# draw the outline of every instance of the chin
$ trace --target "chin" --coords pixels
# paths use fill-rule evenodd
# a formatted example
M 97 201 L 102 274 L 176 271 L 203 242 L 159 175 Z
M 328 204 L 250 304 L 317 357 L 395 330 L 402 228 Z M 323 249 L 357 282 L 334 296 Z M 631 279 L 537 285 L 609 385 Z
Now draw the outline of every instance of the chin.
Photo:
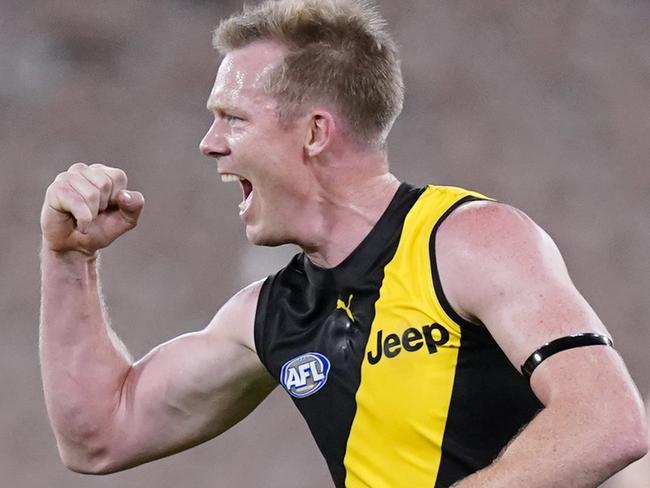
M 246 226 L 246 236 L 248 241 L 253 244 L 259 246 L 275 247 L 286 244 L 293 243 L 287 236 L 283 236 L 278 233 L 266 232 L 262 229 L 256 229 L 251 226 Z

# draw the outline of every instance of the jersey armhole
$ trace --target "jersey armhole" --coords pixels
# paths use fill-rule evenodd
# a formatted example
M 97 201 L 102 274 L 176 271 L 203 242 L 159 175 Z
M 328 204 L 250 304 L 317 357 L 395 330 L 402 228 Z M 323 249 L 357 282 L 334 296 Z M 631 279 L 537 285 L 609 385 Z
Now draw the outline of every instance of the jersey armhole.
M 265 350 L 263 346 L 264 342 L 264 335 L 265 311 L 269 309 L 267 305 L 268 299 L 268 291 L 269 283 L 273 278 L 273 276 L 268 276 L 263 282 L 258 297 L 254 320 L 254 327 L 253 331 L 254 339 L 255 351 L 262 364 L 268 369 L 265 358 Z
M 462 317 L 450 304 L 443 290 L 437 264 L 437 259 L 435 246 L 437 233 L 442 223 L 457 209 L 464 204 L 476 201 L 494 201 L 488 198 L 482 198 L 471 195 L 467 195 L 451 205 L 438 220 L 434 226 L 431 233 L 429 243 L 430 264 L 434 289 L 436 297 L 445 312 L 458 326 L 465 327 L 478 327 L 479 324 L 471 322 Z

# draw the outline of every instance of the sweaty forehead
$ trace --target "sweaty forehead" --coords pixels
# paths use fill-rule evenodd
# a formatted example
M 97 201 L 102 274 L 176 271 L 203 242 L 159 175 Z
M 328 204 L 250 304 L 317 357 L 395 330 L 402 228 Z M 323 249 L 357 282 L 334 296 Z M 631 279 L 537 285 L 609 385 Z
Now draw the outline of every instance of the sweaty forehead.
M 231 51 L 224 58 L 218 70 L 216 79 L 208 102 L 208 106 L 223 102 L 232 103 L 238 103 L 242 97 L 258 97 L 264 94 L 264 85 L 268 75 L 282 60 L 286 52 L 282 47 L 275 43 L 267 41 L 258 41 L 245 47 Z

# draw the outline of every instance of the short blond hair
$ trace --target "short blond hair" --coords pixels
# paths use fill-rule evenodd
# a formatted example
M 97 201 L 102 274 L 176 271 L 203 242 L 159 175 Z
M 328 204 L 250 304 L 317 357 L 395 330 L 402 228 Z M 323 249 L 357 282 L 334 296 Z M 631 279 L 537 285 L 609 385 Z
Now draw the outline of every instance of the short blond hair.
M 269 80 L 269 90 L 281 103 L 280 116 L 294 116 L 309 103 L 330 102 L 347 121 L 352 132 L 362 140 L 382 144 L 403 106 L 404 88 L 397 48 L 386 28 L 386 23 L 369 0 L 267 0 L 256 6 L 245 6 L 242 12 L 222 21 L 214 31 L 213 45 L 222 55 L 260 40 L 275 41 L 286 47 L 288 52 L 283 62 L 272 73 Z

